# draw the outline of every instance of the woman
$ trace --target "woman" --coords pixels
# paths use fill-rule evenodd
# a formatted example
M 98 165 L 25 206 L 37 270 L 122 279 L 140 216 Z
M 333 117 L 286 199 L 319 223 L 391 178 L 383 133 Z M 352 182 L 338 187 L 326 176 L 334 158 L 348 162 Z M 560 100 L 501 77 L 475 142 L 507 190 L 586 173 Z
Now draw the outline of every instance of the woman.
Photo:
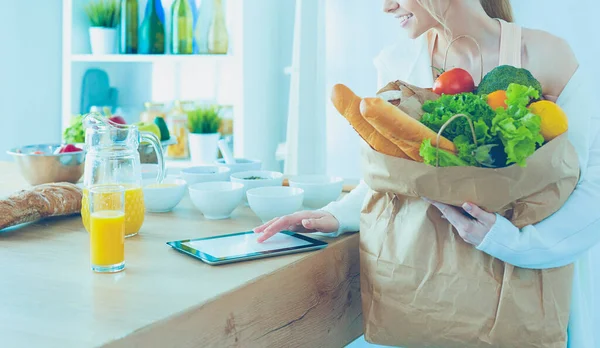
M 445 52 L 452 38 L 462 35 L 472 36 L 479 43 L 484 60 L 481 68 L 477 48 L 471 40 L 463 39 L 456 41 L 449 50 L 448 66 L 459 66 L 469 72 L 479 84 L 480 68 L 485 74 L 498 65 L 509 64 L 529 70 L 542 84 L 544 98 L 557 102 L 569 116 L 569 139 L 577 151 L 581 168 L 580 182 L 570 198 L 558 212 L 540 223 L 519 229 L 500 215 L 489 213 L 466 201 L 461 209 L 430 201 L 455 228 L 463 239 L 485 253 L 519 267 L 541 269 L 563 266 L 575 262 L 575 271 L 571 315 L 568 327 L 569 347 L 586 348 L 595 346 L 593 338 L 591 272 L 589 249 L 600 240 L 600 209 L 596 208 L 596 202 L 600 201 L 600 140 L 598 133 L 600 116 L 593 113 L 594 106 L 590 101 L 592 88 L 587 86 L 586 76 L 568 44 L 562 40 L 546 32 L 522 28 L 512 23 L 512 9 L 509 0 L 384 0 L 384 11 L 398 19 L 401 26 L 414 41 L 412 45 L 397 45 L 385 49 L 376 59 L 380 88 L 391 81 L 400 79 L 422 87 L 431 87 L 435 78 L 435 67 L 443 66 Z M 316 232 L 334 237 L 346 232 L 358 231 L 362 204 L 369 188 L 363 182 L 340 201 L 332 203 L 319 211 L 304 211 L 275 219 L 255 229 L 261 242 L 284 229 L 302 232 Z M 469 213 L 474 219 L 465 218 L 463 211 Z

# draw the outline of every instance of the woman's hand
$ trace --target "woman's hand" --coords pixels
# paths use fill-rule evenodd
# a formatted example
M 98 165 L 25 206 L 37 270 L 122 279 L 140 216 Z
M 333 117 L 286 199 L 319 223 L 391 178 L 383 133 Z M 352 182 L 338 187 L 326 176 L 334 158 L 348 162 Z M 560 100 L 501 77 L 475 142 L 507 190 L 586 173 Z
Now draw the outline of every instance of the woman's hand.
M 339 221 L 331 214 L 324 211 L 317 210 L 315 211 L 302 211 L 289 215 L 277 218 L 274 219 L 254 229 L 254 232 L 262 234 L 257 240 L 260 244 L 274 235 L 284 230 L 302 233 L 308 233 L 321 232 L 328 233 L 337 231 L 339 228 Z
M 481 243 L 496 221 L 496 215 L 485 211 L 471 203 L 464 203 L 461 209 L 442 203 L 423 198 L 427 202 L 433 205 L 439 209 L 445 219 L 447 219 L 455 228 L 458 232 L 461 238 L 470 244 L 477 246 Z M 466 216 L 463 211 L 467 212 L 470 216 Z

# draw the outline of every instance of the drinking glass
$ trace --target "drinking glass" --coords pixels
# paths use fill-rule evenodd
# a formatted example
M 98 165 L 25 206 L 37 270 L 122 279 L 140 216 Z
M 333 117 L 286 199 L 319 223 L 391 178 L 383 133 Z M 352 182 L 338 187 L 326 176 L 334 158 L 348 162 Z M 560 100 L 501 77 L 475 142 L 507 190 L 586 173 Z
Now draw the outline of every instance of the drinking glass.
M 89 188 L 90 230 L 90 255 L 91 267 L 93 271 L 101 273 L 109 273 L 122 271 L 125 267 L 124 249 L 125 237 L 125 187 L 118 185 L 100 185 Z

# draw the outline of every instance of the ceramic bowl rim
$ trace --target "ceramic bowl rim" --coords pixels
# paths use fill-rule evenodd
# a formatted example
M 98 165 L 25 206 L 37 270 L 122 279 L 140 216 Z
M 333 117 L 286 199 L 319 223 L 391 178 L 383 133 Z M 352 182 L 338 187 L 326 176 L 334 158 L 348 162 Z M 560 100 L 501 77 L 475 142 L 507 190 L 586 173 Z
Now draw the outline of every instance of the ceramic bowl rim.
M 230 168 L 222 166 L 210 165 L 201 165 L 197 166 L 192 166 L 187 168 L 181 169 L 180 174 L 181 172 L 181 175 L 204 176 L 216 175 L 229 173 L 231 170 Z M 215 173 L 207 172 L 195 172 L 191 170 L 202 168 L 207 170 L 214 169 L 218 172 Z
M 244 165 L 262 163 L 262 160 L 254 158 L 249 158 L 235 157 L 234 159 L 237 163 L 229 164 L 226 163 L 224 158 L 217 159 L 214 163 L 218 166 L 227 166 Z
M 212 181 L 208 182 L 202 182 L 189 185 L 189 191 L 208 193 L 206 192 L 217 192 L 215 193 L 232 192 L 244 189 L 244 186 L 242 183 L 227 181 Z M 202 187 L 213 187 L 213 189 L 202 189 Z M 220 188 L 226 185 L 230 186 L 225 189 Z M 214 187 L 218 185 L 219 189 Z
M 343 184 L 344 183 L 344 179 L 338 176 L 318 175 L 296 175 L 289 178 L 288 179 L 289 184 L 295 184 L 309 186 L 319 186 Z M 310 182 L 302 181 L 303 178 L 318 178 L 327 179 L 330 181 L 316 182 Z
M 246 181 L 255 182 L 255 180 L 249 179 L 247 179 L 241 176 L 255 175 L 253 174 L 257 173 L 262 173 L 270 176 L 267 178 L 263 178 L 266 180 L 276 180 L 283 179 L 283 173 L 277 171 L 261 170 L 248 170 L 246 171 L 242 171 L 231 174 L 231 178 L 237 180 L 242 181 Z
M 184 179 L 177 177 L 170 178 L 168 177 L 164 179 L 171 179 L 169 183 L 175 184 L 177 186 L 173 187 L 147 187 L 147 185 L 145 185 L 142 187 L 144 191 L 160 192 L 165 191 L 172 191 L 179 190 L 186 187 L 187 183 Z M 148 184 L 148 185 L 152 185 L 153 184 Z
M 285 186 L 265 186 L 261 187 L 258 187 L 247 190 L 247 196 L 250 197 L 250 196 L 264 198 L 281 198 L 296 197 L 300 196 L 304 194 L 304 190 L 302 188 Z M 282 191 L 284 192 L 287 191 L 292 193 L 288 195 L 266 194 L 268 193 L 261 194 L 256 192 L 261 192 L 263 191 Z

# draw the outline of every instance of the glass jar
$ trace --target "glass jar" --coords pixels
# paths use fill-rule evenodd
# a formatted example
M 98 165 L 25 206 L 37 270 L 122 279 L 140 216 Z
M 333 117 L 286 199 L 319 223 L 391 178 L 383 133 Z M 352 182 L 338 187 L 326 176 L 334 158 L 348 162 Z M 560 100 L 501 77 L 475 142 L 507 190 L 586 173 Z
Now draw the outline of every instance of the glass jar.
M 153 123 L 156 117 L 161 117 L 165 118 L 166 114 L 163 103 L 146 102 L 144 103 L 145 109 L 140 115 L 140 122 L 146 122 Z
M 163 182 L 165 171 L 162 148 L 156 138 L 148 133 L 142 132 L 134 125 L 126 125 L 114 124 L 100 114 L 92 113 L 85 116 L 83 123 L 86 130 L 85 147 L 86 151 L 81 215 L 84 226 L 89 232 L 90 215 L 88 197 L 88 190 L 99 185 L 119 185 L 125 187 L 125 229 L 126 237 L 137 235 L 144 221 L 145 209 L 142 186 L 141 164 L 138 149 L 140 141 L 147 142 L 153 147 L 158 159 L 158 169 L 157 182 Z
M 167 157 L 170 159 L 185 159 L 189 158 L 189 147 L 188 112 L 192 111 L 194 106 L 193 102 L 188 102 L 176 101 L 173 109 L 169 114 L 167 118 L 168 122 L 168 126 L 172 137 L 176 137 L 177 143 L 172 145 L 169 145 L 167 149 Z

